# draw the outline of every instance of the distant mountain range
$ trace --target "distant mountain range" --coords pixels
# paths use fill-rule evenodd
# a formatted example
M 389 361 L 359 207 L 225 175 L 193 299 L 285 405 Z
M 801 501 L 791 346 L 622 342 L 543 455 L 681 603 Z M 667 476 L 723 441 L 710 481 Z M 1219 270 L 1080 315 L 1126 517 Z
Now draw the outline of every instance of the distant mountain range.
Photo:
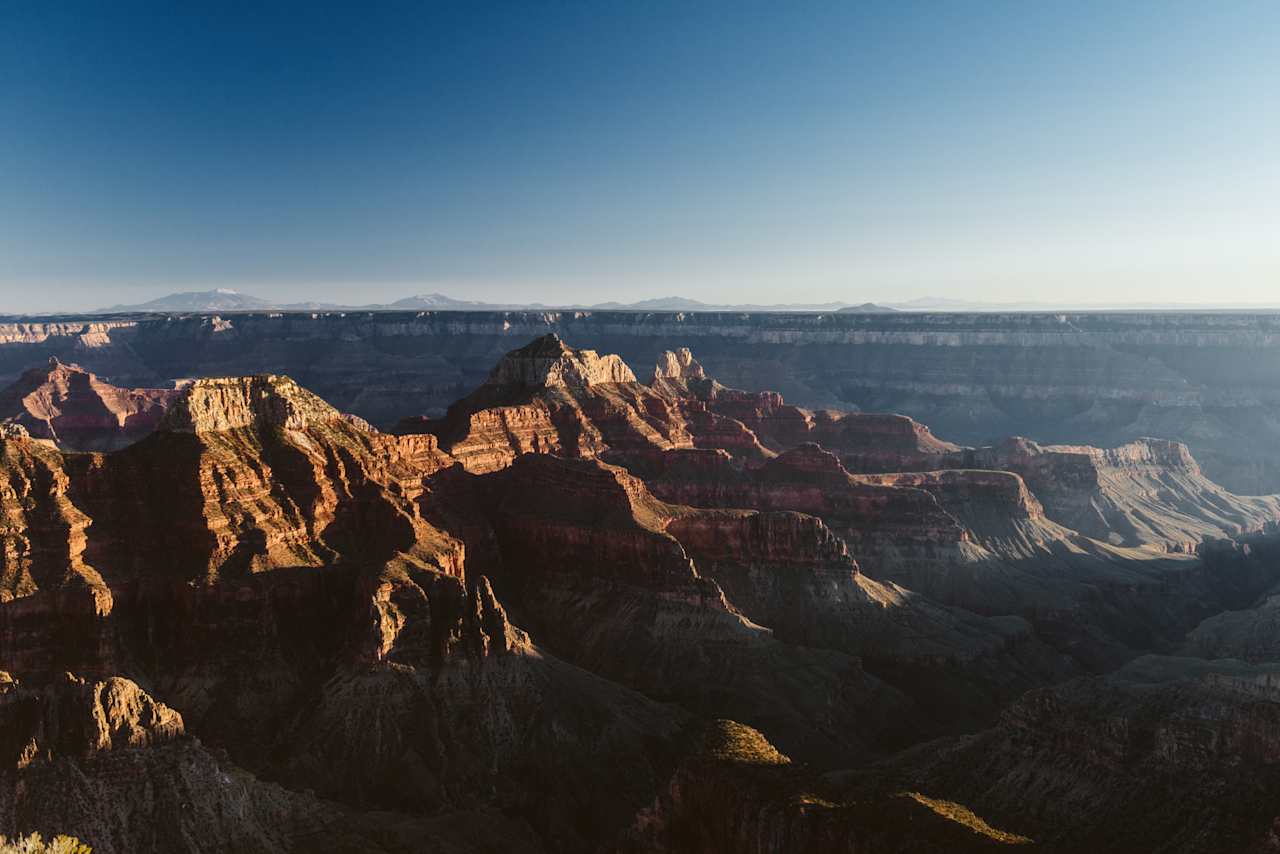
M 891 304 L 831 302 L 819 303 L 739 304 L 713 304 L 678 296 L 655 298 L 628 303 L 613 301 L 591 304 L 496 303 L 459 299 L 437 293 L 415 295 L 388 303 L 344 304 L 312 301 L 288 303 L 276 302 L 228 289 L 176 293 L 141 303 L 115 305 L 93 313 L 188 313 L 278 311 L 520 311 L 577 310 L 656 312 L 802 312 L 856 314 L 881 314 L 899 312 L 974 313 L 1083 311 L 1276 311 L 1280 304 L 1103 303 L 1025 302 L 1000 303 L 937 297 L 925 297 Z
M 136 312 L 196 312 L 219 311 L 246 311 L 270 309 L 274 307 L 271 302 L 232 290 L 224 289 L 209 290 L 211 291 L 175 293 L 139 304 L 127 305 L 119 305 L 97 310 L 97 313 Z
M 176 293 L 138 304 L 121 304 L 99 309 L 94 313 L 190 313 L 275 310 L 284 311 L 473 311 L 583 309 L 611 311 L 680 312 L 718 311 L 769 312 L 808 311 L 812 312 L 883 313 L 893 312 L 894 308 L 868 303 L 857 305 L 841 302 L 806 304 L 711 304 L 677 296 L 649 299 L 632 303 L 610 302 L 595 304 L 546 305 L 539 303 L 492 303 L 457 299 L 438 293 L 416 295 L 389 303 L 352 305 L 315 302 L 278 303 L 228 289 L 217 289 L 208 291 Z

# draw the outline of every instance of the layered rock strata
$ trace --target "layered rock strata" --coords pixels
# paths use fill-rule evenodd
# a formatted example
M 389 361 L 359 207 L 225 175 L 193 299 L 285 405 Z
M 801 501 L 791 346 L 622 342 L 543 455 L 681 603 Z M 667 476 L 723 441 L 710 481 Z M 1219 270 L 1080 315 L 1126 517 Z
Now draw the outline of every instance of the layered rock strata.
M 27 435 L 52 441 L 65 450 L 110 451 L 131 444 L 156 429 L 168 406 L 180 395 L 176 389 L 127 389 L 114 386 L 73 364 L 64 364 L 52 356 L 47 367 L 31 369 L 20 376 L 12 385 L 0 392 L 0 424 L 23 429 Z
M 908 414 L 953 441 L 979 445 L 999 436 L 1025 435 L 1042 444 L 1069 442 L 1111 448 L 1148 435 L 1186 442 L 1211 478 L 1239 495 L 1280 492 L 1279 420 L 1280 321 L 1275 314 L 1189 313 L 779 314 L 595 312 L 448 312 L 280 312 L 104 318 L 12 318 L 0 323 L 0 384 L 53 354 L 121 385 L 158 386 L 184 377 L 274 373 L 291 375 L 338 406 L 384 426 L 414 412 L 438 416 L 456 399 L 479 384 L 504 352 L 549 332 L 598 352 L 619 354 L 631 366 L 652 365 L 663 352 L 690 346 L 710 373 L 729 385 L 754 391 L 775 390 L 804 407 Z

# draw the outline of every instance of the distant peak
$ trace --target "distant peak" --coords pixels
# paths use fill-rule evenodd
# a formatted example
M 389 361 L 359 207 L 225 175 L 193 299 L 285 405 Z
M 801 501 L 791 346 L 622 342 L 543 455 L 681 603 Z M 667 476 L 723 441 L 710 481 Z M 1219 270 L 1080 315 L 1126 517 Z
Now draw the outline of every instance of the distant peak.
M 878 314 L 897 313 L 898 309 L 870 302 L 862 303 L 864 304 L 847 306 L 838 310 L 838 313 L 845 314 Z
M 45 365 L 33 367 L 25 371 L 14 384 L 10 386 L 7 392 L 14 392 L 22 394 L 27 394 L 36 389 L 49 383 L 65 382 L 73 375 L 84 375 L 92 380 L 97 378 L 77 364 L 63 362 L 55 356 L 51 356 Z
M 577 351 L 570 347 L 555 333 L 549 333 L 535 339 L 523 347 L 511 352 L 507 355 L 525 358 L 529 357 L 569 355 Z
M 493 370 L 487 382 L 491 386 L 521 386 L 529 388 L 564 387 L 583 387 L 599 383 L 636 382 L 635 376 L 627 365 L 616 355 L 601 356 L 593 350 L 577 350 L 569 346 L 556 334 L 551 333 L 535 339 L 523 347 L 508 353 Z
M 117 305 L 99 311 L 122 312 L 210 312 L 236 310 L 251 310 L 264 309 L 274 305 L 270 302 L 226 287 L 212 290 L 174 293 L 139 304 L 127 305 Z

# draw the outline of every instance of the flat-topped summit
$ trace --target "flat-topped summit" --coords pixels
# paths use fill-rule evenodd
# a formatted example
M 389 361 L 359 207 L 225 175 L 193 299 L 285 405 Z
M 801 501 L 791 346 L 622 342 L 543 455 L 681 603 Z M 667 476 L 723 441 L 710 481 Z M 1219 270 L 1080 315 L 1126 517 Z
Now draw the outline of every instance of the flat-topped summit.
M 160 427 L 171 432 L 213 432 L 261 426 L 300 430 L 312 425 L 341 419 L 339 411 L 286 376 L 269 375 L 200 379 L 186 386 L 181 397 L 175 402 Z
M 526 346 L 506 354 L 492 371 L 485 385 L 492 386 L 520 386 L 528 388 L 582 387 L 603 383 L 637 382 L 635 375 L 620 357 L 613 354 L 602 356 L 593 350 L 578 350 L 568 346 L 558 335 L 553 333 L 539 337 Z

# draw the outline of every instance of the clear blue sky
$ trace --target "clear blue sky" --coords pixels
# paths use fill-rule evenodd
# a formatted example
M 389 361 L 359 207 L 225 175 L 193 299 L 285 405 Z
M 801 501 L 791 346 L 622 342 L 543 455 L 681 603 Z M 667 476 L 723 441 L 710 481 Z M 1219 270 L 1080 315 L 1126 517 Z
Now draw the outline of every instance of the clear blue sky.
M 679 294 L 711 301 L 892 300 L 931 295 L 980 299 L 1274 301 L 1280 289 L 1280 4 L 1273 2 L 763 2 L 263 3 L 40 2 L 0 4 L 0 311 L 86 308 L 178 291 L 228 286 L 267 297 L 369 301 L 429 291 L 489 300 L 597 301 Z

